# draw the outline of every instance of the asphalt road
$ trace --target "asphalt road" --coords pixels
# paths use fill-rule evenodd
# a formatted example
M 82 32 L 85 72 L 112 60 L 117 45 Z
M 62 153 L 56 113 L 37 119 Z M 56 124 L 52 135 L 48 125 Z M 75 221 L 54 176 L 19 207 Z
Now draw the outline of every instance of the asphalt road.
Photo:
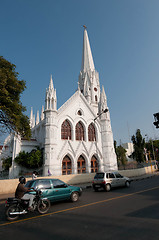
M 159 238 L 159 175 L 151 178 L 139 181 L 133 182 L 129 188 L 124 188 L 114 189 L 110 192 L 99 191 L 101 192 L 95 192 L 91 189 L 87 189 L 83 191 L 83 194 L 77 203 L 73 203 L 68 201 L 52 204 L 51 208 L 48 214 L 44 215 L 40 215 L 37 213 L 31 213 L 25 216 L 21 216 L 19 220 L 14 222 L 9 222 L 5 220 L 4 209 L 4 204 L 0 205 L 0 239 L 6 240 L 15 239 L 36 239 L 40 240 L 43 239 L 50 240 L 48 239 L 60 240 L 67 239 L 71 240 L 75 239 L 102 240 L 112 239 L 123 240 L 128 239 L 143 240 L 155 240 Z

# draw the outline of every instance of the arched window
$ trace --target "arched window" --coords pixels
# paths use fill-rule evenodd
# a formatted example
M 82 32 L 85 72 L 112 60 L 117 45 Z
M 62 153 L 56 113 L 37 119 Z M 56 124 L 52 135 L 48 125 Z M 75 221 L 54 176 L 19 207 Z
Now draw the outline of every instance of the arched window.
M 61 130 L 61 139 L 71 139 L 71 128 L 70 124 L 68 120 L 66 120 L 62 123 Z
M 84 157 L 81 155 L 80 156 L 77 162 L 77 170 L 78 174 L 85 173 L 86 173 L 86 165 Z
M 84 137 L 84 128 L 81 122 L 78 122 L 76 125 L 76 140 L 85 140 Z
M 66 155 L 63 160 L 62 163 L 62 175 L 67 175 L 72 173 L 72 166 L 71 159 Z
M 96 138 L 95 127 L 93 123 L 91 123 L 88 127 L 88 140 L 90 141 L 94 141 L 95 140 L 96 142 Z
M 91 173 L 99 172 L 98 171 L 99 168 L 97 158 L 93 155 L 92 159 L 91 160 Z
M 95 95 L 95 100 L 97 103 L 98 100 L 97 95 Z

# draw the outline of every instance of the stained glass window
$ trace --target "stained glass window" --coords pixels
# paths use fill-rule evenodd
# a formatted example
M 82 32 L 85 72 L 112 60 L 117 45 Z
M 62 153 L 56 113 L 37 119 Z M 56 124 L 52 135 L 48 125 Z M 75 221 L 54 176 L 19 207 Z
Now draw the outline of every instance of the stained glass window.
M 66 120 L 62 123 L 61 130 L 61 139 L 71 139 L 71 126 L 68 120 Z

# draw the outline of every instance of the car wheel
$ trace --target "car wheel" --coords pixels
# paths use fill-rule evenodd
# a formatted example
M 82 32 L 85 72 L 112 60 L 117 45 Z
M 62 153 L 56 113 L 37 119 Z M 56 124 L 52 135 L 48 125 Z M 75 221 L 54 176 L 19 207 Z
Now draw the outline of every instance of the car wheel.
M 71 201 L 73 202 L 77 202 L 79 198 L 79 193 L 77 192 L 73 192 L 71 195 Z
M 126 181 L 125 184 L 126 187 L 129 187 L 130 186 L 130 182 L 128 181 Z
M 111 186 L 110 184 L 106 184 L 105 186 L 105 190 L 108 192 L 109 190 L 110 192 Z

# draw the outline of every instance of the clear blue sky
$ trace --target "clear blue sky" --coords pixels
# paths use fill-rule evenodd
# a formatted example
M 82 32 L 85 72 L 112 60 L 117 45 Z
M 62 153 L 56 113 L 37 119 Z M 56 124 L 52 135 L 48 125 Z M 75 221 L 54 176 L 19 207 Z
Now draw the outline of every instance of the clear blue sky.
M 27 88 L 24 92 L 21 98 L 23 105 L 27 107 L 26 115 L 30 116 L 30 110 L 32 106 L 35 114 L 38 109 L 41 113 L 41 108 L 44 104 L 46 87 L 48 88 L 51 73 L 57 93 L 58 108 L 69 98 L 70 98 L 77 88 L 78 76 L 80 71 L 82 55 L 83 31 L 82 25 L 85 24 L 87 28 L 96 70 L 99 72 L 101 88 L 104 85 L 108 101 L 114 138 L 118 143 L 130 141 L 130 136 L 134 134 L 139 127 L 143 136 L 147 134 L 149 138 L 159 138 L 159 130 L 153 127 L 153 113 L 159 112 L 159 0 L 44 0 L 0 0 L 0 55 L 15 64 L 19 73 L 19 78 L 26 81 Z

